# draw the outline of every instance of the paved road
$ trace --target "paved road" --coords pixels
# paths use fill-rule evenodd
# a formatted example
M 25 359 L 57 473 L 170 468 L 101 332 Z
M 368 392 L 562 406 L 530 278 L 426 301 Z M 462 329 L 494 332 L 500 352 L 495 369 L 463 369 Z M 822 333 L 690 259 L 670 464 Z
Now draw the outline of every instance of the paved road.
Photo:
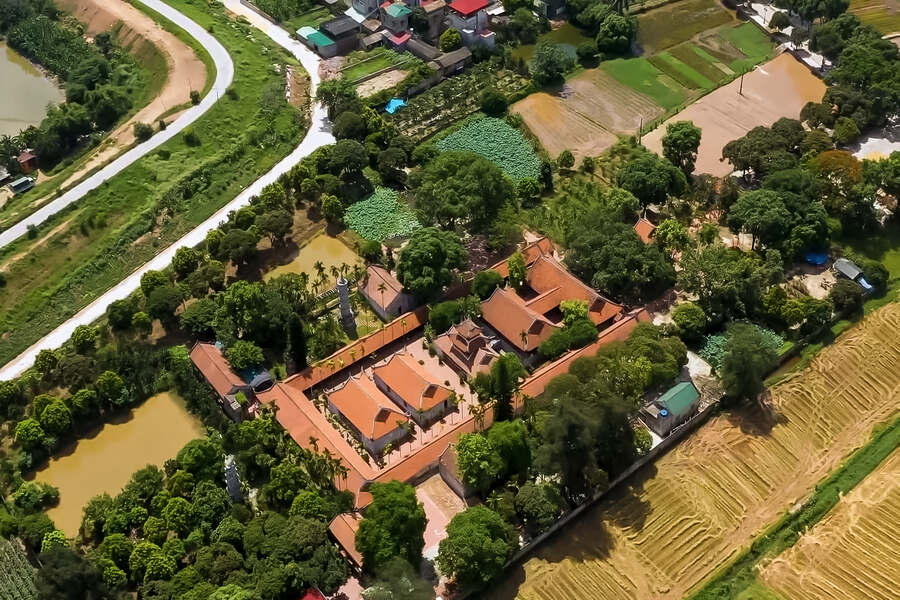
M 154 150 L 178 134 L 211 108 L 232 82 L 234 71 L 234 65 L 228 53 L 222 45 L 202 27 L 160 0 L 137 0 L 162 15 L 186 31 L 202 45 L 211 56 L 216 66 L 216 78 L 211 89 L 198 105 L 192 107 L 186 111 L 163 131 L 157 133 L 149 140 L 132 148 L 60 196 L 0 234 L 0 248 L 6 246 L 26 233 L 29 226 L 37 226 L 58 212 L 81 199 L 85 195 L 116 175 L 146 154 Z
M 326 112 L 320 105 L 314 104 L 312 112 L 311 127 L 298 147 L 266 173 L 208 219 L 155 257 L 0 369 L 0 380 L 8 380 L 17 376 L 33 364 L 35 357 L 41 350 L 60 347 L 71 335 L 77 326 L 91 323 L 103 316 L 110 303 L 125 298 L 139 287 L 141 277 L 147 270 L 160 270 L 169 265 L 177 248 L 184 246 L 194 246 L 203 242 L 208 232 L 226 220 L 228 213 L 249 203 L 250 199 L 317 148 L 334 142 Z M 287 32 L 265 20 L 236 0 L 225 0 L 224 4 L 231 11 L 244 16 L 276 42 L 288 50 L 298 59 L 311 77 L 311 94 L 315 95 L 315 88 L 319 82 L 318 72 L 319 60 L 318 56 L 300 43 L 291 39 Z M 140 0 L 180 25 L 182 20 L 193 23 L 158 0 Z M 194 36 L 194 30 L 184 27 Z M 166 10 L 159 10 L 155 5 L 159 5 Z

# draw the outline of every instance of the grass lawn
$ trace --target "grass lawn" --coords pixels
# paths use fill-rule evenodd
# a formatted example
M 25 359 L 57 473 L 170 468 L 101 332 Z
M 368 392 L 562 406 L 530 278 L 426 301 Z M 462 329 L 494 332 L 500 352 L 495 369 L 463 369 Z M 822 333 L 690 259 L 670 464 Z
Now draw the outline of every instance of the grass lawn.
M 647 96 L 659 105 L 668 110 L 676 108 L 684 102 L 685 96 L 681 88 L 675 81 L 670 79 L 646 58 L 635 58 L 621 59 L 602 62 L 599 68 L 604 70 L 619 82 Z
M 729 66 L 736 72 L 743 72 L 768 57 L 772 50 L 772 41 L 752 23 L 747 23 L 734 28 L 723 29 L 719 32 L 720 36 L 744 54 L 747 58 L 735 60 Z
M 167 0 L 173 6 L 210 31 L 231 54 L 235 62 L 234 95 L 224 97 L 191 127 L 201 144 L 190 147 L 180 135 L 155 152 L 139 160 L 66 211 L 49 219 L 31 239 L 24 237 L 0 251 L 8 283 L 0 299 L 0 363 L 8 361 L 209 216 L 294 148 L 305 128 L 306 118 L 284 101 L 284 78 L 273 70 L 272 63 L 297 63 L 250 26 L 230 21 L 220 5 L 201 5 L 190 0 Z
M 305 26 L 316 28 L 323 22 L 334 17 L 326 7 L 317 7 L 317 8 L 292 18 L 282 23 L 285 29 L 292 33 Z

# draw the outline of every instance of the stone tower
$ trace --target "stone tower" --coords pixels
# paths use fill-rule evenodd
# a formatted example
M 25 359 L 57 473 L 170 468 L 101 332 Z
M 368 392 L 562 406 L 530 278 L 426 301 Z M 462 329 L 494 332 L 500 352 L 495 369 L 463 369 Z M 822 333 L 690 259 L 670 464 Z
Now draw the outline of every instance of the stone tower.
M 338 279 L 336 285 L 339 299 L 340 319 L 342 326 L 347 329 L 356 328 L 355 316 L 350 304 L 350 297 L 349 282 L 342 274 Z

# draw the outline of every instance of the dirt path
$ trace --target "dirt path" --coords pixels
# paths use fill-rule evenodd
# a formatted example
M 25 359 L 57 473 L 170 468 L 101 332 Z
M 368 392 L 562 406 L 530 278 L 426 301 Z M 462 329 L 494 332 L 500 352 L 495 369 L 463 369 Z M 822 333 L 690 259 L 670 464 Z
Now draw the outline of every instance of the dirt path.
M 144 13 L 122 0 L 59 0 L 60 7 L 74 14 L 86 27 L 86 32 L 91 35 L 108 30 L 119 21 L 123 24 L 118 37 L 121 44 L 131 48 L 131 52 L 140 59 L 142 50 L 151 44 L 165 58 L 168 74 L 160 93 L 148 104 L 110 134 L 101 146 L 82 167 L 63 183 L 63 187 L 67 187 L 93 169 L 103 164 L 134 142 L 133 125 L 137 122 L 151 123 L 155 125 L 161 115 L 174 107 L 189 102 L 191 90 L 203 91 L 207 76 L 206 67 L 189 46 L 165 30 Z M 166 120 L 174 119 L 174 114 Z

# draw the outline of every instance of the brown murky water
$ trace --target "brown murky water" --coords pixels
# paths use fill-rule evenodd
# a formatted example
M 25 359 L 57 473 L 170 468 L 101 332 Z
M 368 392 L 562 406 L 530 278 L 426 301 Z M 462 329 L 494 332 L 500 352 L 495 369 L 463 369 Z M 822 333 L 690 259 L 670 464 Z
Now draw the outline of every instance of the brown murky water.
M 345 263 L 351 267 L 355 264 L 362 263 L 362 259 L 356 254 L 339 239 L 321 233 L 300 249 L 297 257 L 289 263 L 275 268 L 264 275 L 265 280 L 289 273 L 297 273 L 306 272 L 311 281 L 316 279 L 317 273 L 315 267 L 316 262 L 321 261 L 326 268 L 327 281 L 333 285 L 333 277 L 329 274 L 332 266 L 340 267 Z
M 205 436 L 205 430 L 201 422 L 187 411 L 184 401 L 174 393 L 162 393 L 150 398 L 131 412 L 130 417 L 116 423 L 108 423 L 91 438 L 80 440 L 67 455 L 51 460 L 50 464 L 36 474 L 36 479 L 53 484 L 60 489 L 60 504 L 47 512 L 58 528 L 70 536 L 76 536 L 80 525 L 83 505 L 93 496 L 105 492 L 116 495 L 127 482 L 133 472 L 149 464 L 162 466 L 165 461 L 174 457 L 187 442 Z
M 0 117 L 0 135 L 14 135 L 30 126 L 39 124 L 46 113 L 46 108 L 49 103 L 57 104 L 64 100 L 64 93 L 54 82 L 42 73 L 26 59 L 12 50 L 4 43 L 0 42 Z

